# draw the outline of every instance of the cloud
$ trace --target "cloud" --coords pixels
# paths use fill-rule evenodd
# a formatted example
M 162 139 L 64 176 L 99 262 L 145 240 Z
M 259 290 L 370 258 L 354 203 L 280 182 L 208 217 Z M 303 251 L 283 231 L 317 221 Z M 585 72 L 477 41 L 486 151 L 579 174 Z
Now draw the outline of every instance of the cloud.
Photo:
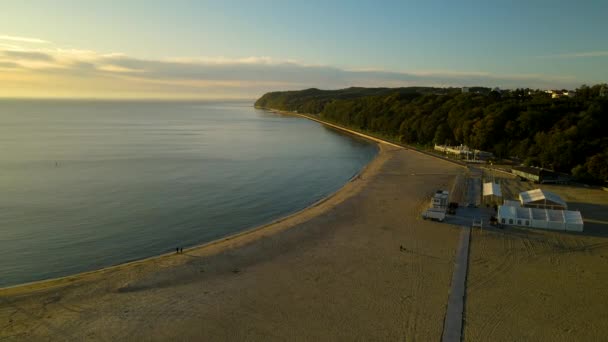
M 115 73 L 134 73 L 145 72 L 143 71 L 145 70 L 128 68 L 110 64 L 106 64 L 108 65 L 102 65 L 95 67 L 100 71 L 105 71 Z
M 161 80 L 201 80 L 265 82 L 275 82 L 297 84 L 304 86 L 334 88 L 352 86 L 397 86 L 420 85 L 451 85 L 455 86 L 479 84 L 496 85 L 507 87 L 512 86 L 526 86 L 530 83 L 570 82 L 575 80 L 571 77 L 565 76 L 556 77 L 537 74 L 496 74 L 480 71 L 443 71 L 399 72 L 374 69 L 343 69 L 338 67 L 317 65 L 308 65 L 290 61 L 269 60 L 265 58 L 230 59 L 222 58 L 215 60 L 208 59 L 200 60 L 145 60 L 122 56 L 104 59 L 104 63 L 118 70 L 131 71 L 137 71 L 142 78 Z
M 269 57 L 254 56 L 239 58 L 217 57 L 150 59 L 137 58 L 118 53 L 106 54 L 88 50 L 62 49 L 53 47 L 8 49 L 3 50 L 0 45 L 0 82 L 7 86 L 3 96 L 20 96 L 26 93 L 30 96 L 48 96 L 97 97 L 243 97 L 254 98 L 268 91 L 291 89 L 318 88 L 333 89 L 354 86 L 381 87 L 428 86 L 498 86 L 502 88 L 528 87 L 549 88 L 569 88 L 579 84 L 573 77 L 536 74 L 498 74 L 482 71 L 434 70 L 403 72 L 370 68 L 360 69 L 348 69 L 335 66 L 308 64 L 293 60 L 280 60 Z
M 6 62 L 0 61 L 0 68 L 18 68 L 19 66 L 19 64 L 12 62 Z
M 22 51 L 6 50 L 1 53 L 6 57 L 13 58 L 18 60 L 22 60 L 45 61 L 53 61 L 54 57 L 46 53 L 41 52 L 27 51 Z
M 0 40 L 8 41 L 25 43 L 44 44 L 49 44 L 50 42 L 48 41 L 36 38 L 22 37 L 6 35 L 0 35 Z
M 227 64 L 261 64 L 274 65 L 284 63 L 299 63 L 295 60 L 280 60 L 265 56 L 253 56 L 241 58 L 230 58 L 221 56 L 219 57 L 209 57 L 187 58 L 171 58 L 164 61 L 171 62 L 191 64 L 212 64 L 216 65 Z M 114 56 L 119 57 L 126 57 L 123 55 L 118 55 L 114 54 Z
M 549 55 L 541 56 L 537 56 L 537 58 L 580 58 L 601 57 L 608 57 L 608 51 L 590 51 L 588 52 L 584 52 L 568 53 Z

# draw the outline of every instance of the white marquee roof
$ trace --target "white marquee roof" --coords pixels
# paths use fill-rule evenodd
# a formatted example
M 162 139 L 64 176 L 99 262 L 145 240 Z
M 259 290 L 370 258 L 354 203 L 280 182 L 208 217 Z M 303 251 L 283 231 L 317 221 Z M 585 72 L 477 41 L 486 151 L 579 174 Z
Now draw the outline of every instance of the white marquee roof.
M 520 200 L 523 205 L 530 203 L 541 201 L 547 201 L 551 202 L 567 207 L 566 202 L 561 199 L 557 194 L 547 191 L 540 189 L 535 189 L 529 191 L 521 192 L 519 195 Z
M 488 196 L 492 195 L 500 197 L 502 197 L 502 193 L 501 190 L 500 185 L 492 182 L 488 182 L 483 184 L 483 196 Z
M 571 224 L 576 224 L 583 225 L 583 221 L 581 213 L 578 211 L 560 210 L 556 210 L 537 208 L 526 208 L 502 205 L 498 207 L 498 216 L 502 218 L 509 218 L 527 220 L 536 220 L 556 222 Z

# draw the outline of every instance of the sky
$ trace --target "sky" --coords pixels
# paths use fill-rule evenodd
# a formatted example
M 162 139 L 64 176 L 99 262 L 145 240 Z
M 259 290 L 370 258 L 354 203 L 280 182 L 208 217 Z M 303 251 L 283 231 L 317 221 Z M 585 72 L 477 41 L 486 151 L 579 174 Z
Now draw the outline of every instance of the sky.
M 608 82 L 608 1 L 515 0 L 511 1 L 380 1 L 288 1 L 178 1 L 111 1 L 22 1 L 3 0 L 0 16 L 0 97 L 61 98 L 255 98 L 268 91 L 311 88 L 332 89 L 354 86 L 378 87 L 425 86 L 484 86 L 506 88 L 522 87 L 572 89 L 584 84 Z

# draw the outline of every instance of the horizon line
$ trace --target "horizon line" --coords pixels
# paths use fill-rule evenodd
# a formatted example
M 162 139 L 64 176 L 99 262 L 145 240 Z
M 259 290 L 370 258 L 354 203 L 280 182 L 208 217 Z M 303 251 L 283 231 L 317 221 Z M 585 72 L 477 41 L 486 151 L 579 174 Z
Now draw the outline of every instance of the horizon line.
M 91 101 L 126 102 L 146 101 L 153 102 L 206 102 L 229 101 L 241 102 L 248 101 L 254 101 L 258 98 L 240 97 L 236 98 L 232 97 L 204 98 L 197 97 L 185 98 L 163 98 L 141 97 L 46 97 L 24 96 L 12 97 L 0 95 L 0 101 L 30 100 L 47 101 Z

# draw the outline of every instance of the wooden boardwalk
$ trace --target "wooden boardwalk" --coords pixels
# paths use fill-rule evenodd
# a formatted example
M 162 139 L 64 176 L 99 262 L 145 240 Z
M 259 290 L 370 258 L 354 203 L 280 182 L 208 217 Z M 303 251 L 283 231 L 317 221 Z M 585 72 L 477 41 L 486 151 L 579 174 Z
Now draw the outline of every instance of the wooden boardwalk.
M 447 342 L 461 341 L 465 296 L 467 271 L 468 267 L 469 244 L 470 240 L 471 226 L 464 226 L 461 234 L 460 241 L 456 257 L 453 275 L 446 313 L 442 337 L 442 341 Z

